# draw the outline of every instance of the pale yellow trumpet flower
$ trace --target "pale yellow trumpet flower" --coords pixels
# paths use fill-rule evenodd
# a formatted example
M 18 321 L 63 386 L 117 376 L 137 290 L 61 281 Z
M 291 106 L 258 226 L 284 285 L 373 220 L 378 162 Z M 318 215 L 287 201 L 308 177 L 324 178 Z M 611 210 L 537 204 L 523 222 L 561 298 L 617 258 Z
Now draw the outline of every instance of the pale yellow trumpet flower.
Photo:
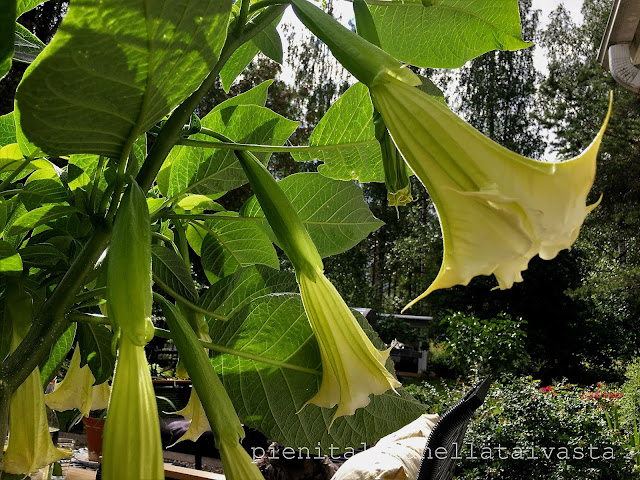
M 538 254 L 542 259 L 553 259 L 561 250 L 570 248 L 575 241 L 586 216 L 598 204 L 586 205 L 586 198 L 594 182 L 597 154 L 611 111 L 611 105 L 601 129 L 589 147 L 577 157 L 561 162 L 537 161 L 512 152 L 486 137 L 461 119 L 444 105 L 416 88 L 385 74 L 379 76 L 370 88 L 376 106 L 381 113 L 396 145 L 411 168 L 425 186 L 437 208 L 444 240 L 444 258 L 438 275 L 426 291 L 407 305 L 405 309 L 435 290 L 468 284 L 471 279 L 480 275 L 495 275 L 500 289 L 510 288 L 514 282 L 520 282 L 531 258 Z

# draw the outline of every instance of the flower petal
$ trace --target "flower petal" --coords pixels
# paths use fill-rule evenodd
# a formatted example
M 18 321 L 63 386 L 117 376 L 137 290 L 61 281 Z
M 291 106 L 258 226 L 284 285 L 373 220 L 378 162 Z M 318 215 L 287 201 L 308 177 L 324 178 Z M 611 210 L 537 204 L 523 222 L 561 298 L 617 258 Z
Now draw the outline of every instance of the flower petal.
M 54 410 L 61 411 L 70 410 L 75 408 L 79 409 L 83 416 L 87 416 L 91 410 L 106 408 L 108 404 L 109 386 L 107 382 L 94 387 L 95 379 L 88 365 L 80 368 L 81 358 L 79 348 L 76 348 L 72 356 L 70 367 L 62 382 L 56 384 L 54 391 L 45 396 L 45 403 Z M 106 403 L 104 399 L 106 389 Z M 94 397 L 97 403 L 94 406 Z

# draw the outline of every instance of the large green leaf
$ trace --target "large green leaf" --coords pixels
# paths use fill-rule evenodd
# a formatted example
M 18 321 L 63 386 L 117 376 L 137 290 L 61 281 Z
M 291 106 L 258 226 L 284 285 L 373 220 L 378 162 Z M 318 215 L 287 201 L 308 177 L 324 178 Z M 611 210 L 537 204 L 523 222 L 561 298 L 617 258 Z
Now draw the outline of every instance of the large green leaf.
M 72 323 L 58 339 L 52 348 L 49 356 L 44 364 L 40 369 L 40 373 L 43 386 L 45 386 L 54 378 L 58 371 L 61 364 L 67 355 L 71 348 L 76 334 L 76 324 Z
M 200 305 L 207 310 L 226 317 L 236 314 L 247 304 L 258 297 L 273 293 L 290 292 L 298 291 L 295 277 L 292 273 L 277 270 L 260 265 L 239 268 L 233 275 L 222 278 L 214 284 L 201 296 Z
M 468 61 L 486 52 L 497 49 L 504 50 L 516 50 L 528 47 L 530 43 L 522 41 L 518 0 L 367 0 L 379 33 L 383 49 L 400 60 L 420 67 L 439 68 L 458 68 Z
M 202 265 L 205 270 L 216 277 L 223 277 L 231 274 L 241 267 L 258 264 L 267 266 L 277 269 L 279 265 L 277 254 L 269 238 L 255 222 L 246 221 L 232 220 L 225 220 L 223 215 L 220 220 L 208 220 L 205 224 L 206 235 L 203 240 L 201 247 L 201 253 Z
M 259 51 L 259 49 L 253 41 L 248 41 L 236 50 L 225 64 L 220 73 L 221 84 L 225 92 L 228 93 L 233 82 L 253 59 Z
M 109 379 L 113 372 L 115 361 L 111 347 L 113 337 L 113 333 L 106 327 L 102 325 L 90 323 L 80 323 L 78 329 L 78 339 L 81 355 L 81 367 L 88 364 L 95 378 L 95 385 L 98 385 Z
M 14 51 L 14 29 L 16 14 L 16 0 L 4 0 L 0 9 L 0 79 L 4 77 L 7 74 L 11 67 L 11 61 Z
M 15 3 L 17 3 L 16 18 L 20 16 L 24 13 L 32 9 L 45 2 L 47 0 L 19 0 Z
M 324 163 L 317 169 L 322 175 L 341 180 L 358 180 L 362 182 L 384 182 L 384 172 L 379 144 L 375 138 L 374 126 L 372 120 L 373 108 L 367 87 L 358 82 L 348 89 L 336 103 L 332 105 L 311 134 L 309 142 L 313 149 L 291 153 L 296 161 L 305 161 L 318 160 Z
M 66 205 L 50 205 L 46 206 L 40 207 L 23 214 L 14 221 L 9 227 L 7 234 L 8 236 L 12 236 L 24 233 L 40 225 L 47 223 L 63 216 L 70 215 L 77 212 L 76 208 Z
M 20 255 L 16 249 L 8 243 L 4 241 L 0 241 L 0 273 L 19 273 L 23 271 L 23 263 Z
M 390 392 L 374 397 L 368 406 L 357 410 L 355 415 L 337 419 L 328 431 L 334 409 L 323 409 L 311 404 L 303 408 L 304 403 L 319 389 L 321 378 L 321 366 L 319 350 L 298 294 L 279 294 L 260 297 L 249 303 L 246 315 L 236 315 L 226 322 L 215 321 L 211 324 L 212 342 L 233 349 L 250 358 L 241 357 L 228 353 L 214 355 L 212 360 L 243 423 L 262 431 L 268 438 L 285 446 L 315 448 L 319 447 L 326 455 L 333 446 L 333 453 L 371 443 L 412 421 L 423 413 L 423 406 L 400 388 L 400 395 Z M 378 348 L 384 347 L 360 315 L 356 316 Z
M 17 142 L 16 135 L 16 130 L 14 118 L 14 112 L 9 112 L 11 113 L 1 116 L 0 117 L 0 146 L 4 146 L 15 143 Z
M 216 149 L 187 147 L 184 146 L 172 149 L 173 162 L 171 168 L 169 187 L 169 195 L 173 197 L 186 193 L 212 194 L 227 191 L 245 184 L 247 180 L 240 165 L 232 151 Z M 253 105 L 234 105 L 229 107 L 213 111 L 202 119 L 202 126 L 219 132 L 237 142 L 282 145 L 295 129 L 299 123 L 287 119 L 266 108 Z M 197 140 L 210 140 L 212 138 L 200 134 L 190 137 Z M 260 153 L 256 156 L 262 161 L 266 163 L 268 153 Z
M 166 115 L 200 84 L 216 63 L 225 38 L 231 0 L 101 0 L 75 0 L 55 37 L 26 72 L 16 96 L 23 130 L 32 142 L 50 154 L 91 153 L 117 157 L 141 134 Z
M 25 63 L 32 63 L 45 47 L 45 44 L 37 37 L 19 23 L 15 23 L 15 38 L 14 42 L 15 50 L 12 59 Z
M 282 64 L 283 62 L 283 49 L 281 39 L 275 25 L 279 22 L 279 18 L 274 24 L 269 25 L 258 33 L 252 40 L 264 55 L 276 62 Z
M 20 196 L 27 210 L 32 210 L 43 205 L 50 204 L 60 204 L 66 201 L 68 193 L 66 186 L 63 184 L 59 176 L 59 172 L 53 169 L 40 169 L 31 174 L 25 184 Z
M 157 279 L 172 290 L 188 300 L 197 301 L 198 295 L 194 282 L 184 261 L 175 251 L 165 247 L 154 245 L 152 248 L 152 266 L 153 272 Z
M 274 80 L 268 80 L 247 91 L 223 101 L 214 107 L 213 111 L 225 109 L 239 105 L 257 105 L 263 107 L 265 106 L 268 89 Z M 157 183 L 160 191 L 164 196 L 168 195 L 171 168 L 175 159 L 181 156 L 183 147 L 178 146 L 173 148 L 163 165 L 157 177 Z
M 317 173 L 300 173 L 286 177 L 278 183 L 296 210 L 322 257 L 338 254 L 348 250 L 382 226 L 383 222 L 372 214 L 364 200 L 362 189 L 354 183 L 335 180 L 323 176 Z M 241 210 L 243 216 L 265 218 L 256 197 L 251 197 Z

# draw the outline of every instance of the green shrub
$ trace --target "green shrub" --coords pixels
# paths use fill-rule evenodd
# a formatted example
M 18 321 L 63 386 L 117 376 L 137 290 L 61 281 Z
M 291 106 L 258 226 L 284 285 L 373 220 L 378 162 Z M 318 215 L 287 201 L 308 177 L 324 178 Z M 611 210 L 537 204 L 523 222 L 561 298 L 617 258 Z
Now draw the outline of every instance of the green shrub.
M 451 315 L 444 320 L 447 325 L 447 335 L 456 369 L 465 376 L 474 370 L 483 375 L 489 374 L 494 375 L 505 373 L 521 373 L 529 360 L 526 350 L 526 333 L 524 329 L 526 322 L 521 319 L 513 320 L 508 314 L 500 314 L 494 318 L 488 319 L 481 319 L 459 312 Z
M 626 430 L 632 432 L 634 429 L 634 424 L 640 421 L 640 359 L 637 359 L 627 366 L 625 374 L 626 380 L 621 389 L 623 394 L 620 411 L 621 415 L 621 426 Z
M 464 445 L 459 455 L 455 476 L 459 480 L 480 480 L 493 479 L 516 480 L 546 479 L 563 480 L 629 480 L 638 478 L 638 470 L 634 471 L 632 454 L 620 432 L 608 427 L 605 413 L 606 407 L 593 391 L 571 385 L 564 385 L 540 388 L 540 383 L 529 378 L 508 377 L 500 382 L 494 382 L 484 403 L 478 410 L 468 429 Z M 445 389 L 425 386 L 414 388 L 424 390 L 418 398 L 426 403 L 428 412 L 434 404 L 439 411 L 446 410 L 445 401 L 452 405 L 462 394 L 463 387 Z

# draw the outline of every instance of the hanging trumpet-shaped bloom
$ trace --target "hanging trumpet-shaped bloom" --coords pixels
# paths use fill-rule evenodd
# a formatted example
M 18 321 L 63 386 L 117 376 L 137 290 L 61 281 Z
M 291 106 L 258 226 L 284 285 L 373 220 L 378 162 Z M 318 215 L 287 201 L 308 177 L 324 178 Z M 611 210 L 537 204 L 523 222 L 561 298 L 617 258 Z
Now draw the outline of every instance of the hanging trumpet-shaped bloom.
M 382 114 L 395 143 L 409 165 L 427 189 L 438 211 L 444 240 L 444 258 L 439 274 L 428 289 L 408 305 L 405 309 L 435 290 L 468 283 L 474 276 L 494 274 L 501 290 L 523 280 L 521 274 L 535 254 L 544 259 L 553 259 L 561 250 L 569 248 L 575 241 L 585 217 L 597 204 L 586 206 L 586 199 L 594 181 L 598 149 L 607 124 L 611 108 L 598 134 L 589 147 L 579 156 L 563 162 L 544 162 L 527 158 L 510 151 L 486 137 L 461 119 L 441 103 L 415 88 L 389 76 L 380 75 L 370 89 L 376 106 Z
M 389 356 L 389 350 L 380 351 L 375 348 L 336 289 L 324 275 L 322 261 L 315 246 L 290 202 L 266 168 L 250 153 L 239 150 L 236 154 L 252 186 L 265 215 L 279 243 L 294 266 L 305 310 L 318 344 L 321 356 L 323 374 L 320 388 L 316 395 L 307 402 L 328 408 L 338 406 L 331 423 L 339 416 L 353 414 L 357 408 L 366 406 L 370 400 L 369 395 L 383 393 L 388 390 L 397 388 L 401 385 L 386 368 L 385 363 Z
M 384 367 L 385 363 L 389 357 L 389 350 L 380 351 L 376 349 L 357 322 L 353 314 L 333 285 L 320 270 L 312 276 L 302 271 L 298 276 L 301 295 L 306 312 L 319 346 L 322 363 L 322 382 L 319 391 L 307 402 L 326 408 L 331 408 L 338 405 L 332 421 L 339 416 L 354 414 L 356 409 L 368 405 L 370 393 L 376 395 L 401 386 L 400 382 Z
M 35 368 L 27 378 L 12 395 L 10 401 L 9 430 L 9 440 L 6 452 L 4 456 L 4 471 L 8 473 L 25 474 L 36 471 L 41 467 L 64 458 L 65 454 L 56 448 L 53 443 L 49 432 L 47 415 L 44 402 L 44 397 L 39 368 Z M 14 285 L 10 284 L 7 288 L 5 299 L 5 319 L 12 328 L 10 351 L 15 350 L 28 331 L 31 323 L 31 297 L 23 290 Z
M 63 411 L 78 408 L 83 416 L 87 416 L 91 410 L 95 410 L 107 408 L 110 391 L 108 381 L 94 387 L 95 379 L 88 365 L 80 367 L 81 359 L 79 348 L 77 346 L 72 356 L 69 369 L 64 379 L 55 386 L 55 390 L 45 396 L 45 403 L 54 410 Z
M 143 346 L 134 345 L 124 334 L 120 340 L 115 374 L 107 419 L 104 432 L 103 449 L 103 477 L 107 480 L 118 480 L 128 478 L 155 480 L 164 478 L 164 471 L 161 440 L 155 395 Z

